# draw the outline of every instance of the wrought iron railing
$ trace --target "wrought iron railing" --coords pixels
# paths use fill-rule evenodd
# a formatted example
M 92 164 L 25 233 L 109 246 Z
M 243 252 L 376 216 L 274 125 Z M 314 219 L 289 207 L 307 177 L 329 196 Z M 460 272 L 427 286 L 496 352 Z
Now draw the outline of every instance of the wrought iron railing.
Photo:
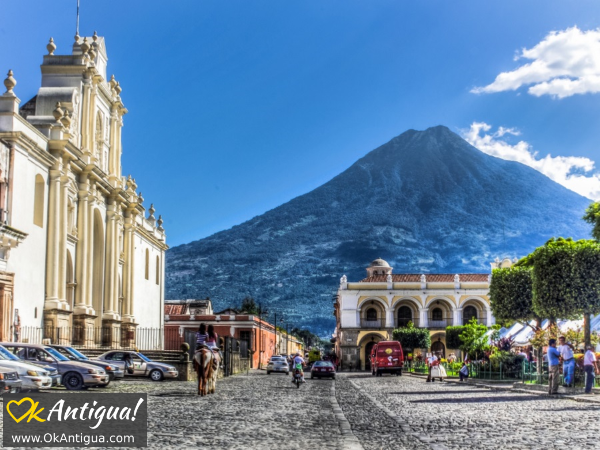
M 384 328 L 385 326 L 385 320 L 383 319 L 361 319 L 361 327 L 364 328 Z
M 23 327 L 13 337 L 13 341 L 26 343 L 72 345 L 79 348 L 96 349 L 136 348 L 140 350 L 151 350 L 178 349 L 185 340 L 178 327 L 155 328 L 125 327 L 76 327 Z

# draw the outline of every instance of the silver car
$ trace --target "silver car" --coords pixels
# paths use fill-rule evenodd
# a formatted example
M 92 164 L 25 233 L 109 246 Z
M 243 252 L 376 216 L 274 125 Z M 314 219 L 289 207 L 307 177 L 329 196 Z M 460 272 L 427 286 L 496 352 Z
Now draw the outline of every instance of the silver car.
M 179 374 L 176 368 L 169 364 L 151 360 L 141 353 L 133 351 L 109 351 L 99 356 L 97 360 L 106 361 L 123 369 L 126 376 L 137 376 L 148 377 L 154 381 L 161 381 L 166 378 L 177 378 Z
M 9 367 L 9 363 L 22 365 L 21 366 L 28 368 L 23 372 L 22 370 L 18 370 L 19 376 L 23 382 L 22 389 L 25 390 L 33 389 L 48 388 L 59 385 L 61 380 L 60 374 L 58 372 L 55 368 L 39 362 L 28 361 L 26 362 L 20 359 L 7 350 L 6 348 L 0 345 L 0 366 L 5 367 Z M 50 380 L 50 385 L 48 386 L 44 377 L 48 377 Z
M 272 356 L 267 365 L 267 374 L 271 374 L 271 372 L 281 372 L 287 375 L 289 374 L 289 366 L 287 360 L 282 356 Z
M 100 367 L 76 361 L 71 361 L 51 347 L 45 345 L 7 342 L 0 344 L 23 361 L 30 362 L 40 362 L 55 367 L 61 375 L 63 385 L 69 390 L 80 390 L 95 386 L 101 386 L 109 383 L 109 378 L 105 371 Z
M 101 367 L 105 370 L 109 377 L 110 381 L 124 379 L 124 371 L 120 368 L 114 365 L 108 364 L 102 361 L 92 360 L 74 348 L 69 346 L 57 345 L 49 345 L 71 361 L 80 361 L 89 364 Z

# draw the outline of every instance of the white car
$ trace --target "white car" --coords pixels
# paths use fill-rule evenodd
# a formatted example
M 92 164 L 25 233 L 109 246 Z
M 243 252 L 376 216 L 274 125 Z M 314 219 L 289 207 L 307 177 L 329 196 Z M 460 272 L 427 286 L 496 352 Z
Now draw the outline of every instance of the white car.
M 48 389 L 52 387 L 52 379 L 48 376 L 48 372 L 38 366 L 33 365 L 7 358 L 1 351 L 0 353 L 0 368 L 13 370 L 17 372 L 22 383 L 21 387 L 21 391 L 38 390 L 43 388 Z

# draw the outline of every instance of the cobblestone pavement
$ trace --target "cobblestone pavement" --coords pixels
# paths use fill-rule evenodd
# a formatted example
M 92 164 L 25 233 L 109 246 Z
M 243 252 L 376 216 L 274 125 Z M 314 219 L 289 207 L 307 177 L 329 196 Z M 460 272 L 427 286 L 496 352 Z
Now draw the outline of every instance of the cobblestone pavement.
M 600 406 L 565 399 L 481 389 L 472 386 L 449 383 L 426 383 L 424 379 L 406 376 L 398 377 L 373 377 L 367 374 L 339 374 L 335 382 L 328 380 L 309 380 L 297 390 L 289 376 L 252 371 L 247 375 L 241 375 L 219 380 L 216 394 L 204 398 L 196 396 L 196 384 L 192 382 L 169 382 L 156 383 L 143 379 L 127 380 L 113 384 L 109 389 L 88 390 L 101 395 L 106 392 L 147 392 L 149 402 L 149 446 L 155 448 L 268 449 L 306 449 L 310 448 L 350 450 L 419 449 L 509 449 L 596 448 L 600 431 Z
M 148 392 L 149 447 L 158 448 L 263 449 L 298 449 L 302 448 L 337 449 L 361 449 L 343 418 L 335 400 L 334 382 L 330 380 L 309 380 L 298 389 L 291 382 L 291 377 L 280 374 L 266 375 L 265 371 L 252 371 L 247 375 L 240 375 L 218 380 L 216 394 L 203 397 L 197 396 L 196 383 L 167 381 L 158 383 L 143 379 L 127 380 L 114 383 L 107 389 L 89 389 L 87 393 Z
M 438 449 L 519 449 L 598 448 L 600 436 L 599 405 L 546 396 L 489 390 L 453 383 L 426 383 L 424 378 L 406 376 L 398 377 L 393 376 L 373 377 L 367 374 L 353 374 L 346 376 L 338 375 L 336 393 L 339 402 L 355 433 L 365 449 L 427 448 Z M 363 417 L 372 415 L 378 409 L 384 413 L 376 421 L 376 426 L 369 425 Z M 364 409 L 355 408 L 362 402 Z

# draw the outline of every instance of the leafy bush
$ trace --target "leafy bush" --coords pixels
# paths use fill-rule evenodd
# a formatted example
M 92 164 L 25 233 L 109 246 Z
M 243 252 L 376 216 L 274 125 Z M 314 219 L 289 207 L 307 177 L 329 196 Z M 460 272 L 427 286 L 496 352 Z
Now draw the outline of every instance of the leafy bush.
M 403 350 L 412 350 L 420 348 L 429 348 L 431 344 L 430 331 L 424 328 L 415 328 L 411 321 L 407 326 L 393 331 L 393 339 L 401 343 Z
M 446 328 L 446 344 L 447 348 L 452 349 L 460 349 L 462 344 L 460 338 L 460 334 L 464 331 L 464 326 L 450 326 Z

